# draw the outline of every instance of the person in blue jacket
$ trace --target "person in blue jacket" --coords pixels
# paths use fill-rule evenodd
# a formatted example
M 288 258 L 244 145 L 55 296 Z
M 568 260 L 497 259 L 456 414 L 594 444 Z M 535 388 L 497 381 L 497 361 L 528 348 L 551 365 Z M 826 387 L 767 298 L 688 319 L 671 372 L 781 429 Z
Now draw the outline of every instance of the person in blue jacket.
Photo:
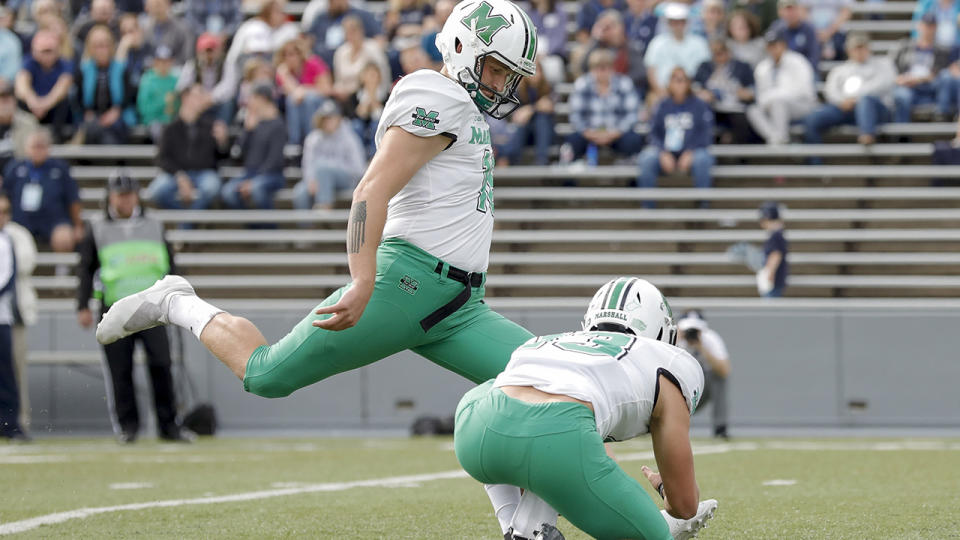
M 769 30 L 783 31 L 786 35 L 788 48 L 805 56 L 813 68 L 816 76 L 818 66 L 821 56 L 821 50 L 816 31 L 813 26 L 804 20 L 804 12 L 798 0 L 777 0 L 779 19 L 772 24 Z
M 640 154 L 638 185 L 645 188 L 656 187 L 658 178 L 661 173 L 669 175 L 678 172 L 692 172 L 695 187 L 708 188 L 712 186 L 711 168 L 715 161 L 708 149 L 713 140 L 714 128 L 714 115 L 709 106 L 691 93 L 691 81 L 682 67 L 678 66 L 672 70 L 668 83 L 668 96 L 657 105 L 650 125 L 649 146 Z M 644 207 L 651 208 L 655 206 L 654 201 L 644 201 Z M 706 202 L 702 202 L 700 206 L 706 206 Z

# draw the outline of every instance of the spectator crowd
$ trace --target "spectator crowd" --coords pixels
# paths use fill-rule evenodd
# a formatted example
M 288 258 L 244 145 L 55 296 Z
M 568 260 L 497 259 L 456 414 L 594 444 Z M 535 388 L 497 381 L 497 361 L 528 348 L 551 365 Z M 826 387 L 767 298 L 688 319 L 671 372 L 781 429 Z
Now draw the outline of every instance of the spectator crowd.
M 337 192 L 355 185 L 371 155 L 379 115 L 395 81 L 411 71 L 443 67 L 434 39 L 454 6 L 455 0 L 312 0 L 291 11 L 285 0 L 43 0 L 8 0 L 0 10 L 0 167 L 4 190 L 12 193 L 13 212 L 40 242 L 58 251 L 71 251 L 82 234 L 76 187 L 65 164 L 47 157 L 50 143 L 97 144 L 155 143 L 159 173 L 146 192 L 152 204 L 165 208 L 270 208 L 285 180 L 286 145 L 301 146 L 303 179 L 293 192 L 296 209 L 330 209 Z M 914 33 L 888 55 L 875 55 L 865 34 L 845 32 L 853 0 L 587 0 L 572 10 L 561 0 L 520 2 L 539 30 L 538 75 L 523 81 L 517 92 L 522 105 L 508 119 L 488 119 L 498 164 L 596 163 L 603 158 L 637 165 L 637 186 L 654 187 L 661 175 L 690 174 L 696 187 L 711 187 L 711 143 L 789 143 L 791 126 L 803 126 L 803 142 L 819 143 L 828 128 L 844 124 L 856 126 L 859 143 L 872 144 L 882 122 L 909 122 L 918 106 L 929 106 L 938 120 L 954 116 L 960 92 L 960 41 L 954 2 L 926 0 L 917 3 Z M 241 161 L 242 174 L 222 179 L 217 165 L 230 156 Z M 566 112 L 568 123 L 558 131 L 558 114 Z
M 280 0 L 7 0 L 0 4 L 0 228 L 12 239 L 0 249 L 17 252 L 17 276 L 8 275 L 0 294 L 0 327 L 13 325 L 10 340 L 0 333 L 0 343 L 22 341 L 21 327 L 35 309 L 20 305 L 17 316 L 2 317 L 5 302 L 28 298 L 17 283 L 33 264 L 28 247 L 67 253 L 89 246 L 93 227 L 82 220 L 80 192 L 66 162 L 52 155 L 53 145 L 155 144 L 158 173 L 144 193 L 154 206 L 171 209 L 273 208 L 276 193 L 286 185 L 290 146 L 299 148 L 301 177 L 292 190 L 292 207 L 305 211 L 333 209 L 338 191 L 351 189 L 360 179 L 372 154 L 380 115 L 396 80 L 417 70 L 443 68 L 435 40 L 457 0 L 311 0 L 292 6 Z M 604 159 L 635 165 L 637 187 L 654 188 L 663 175 L 688 174 L 697 189 L 713 186 L 711 144 L 788 144 L 793 127 L 802 127 L 802 142 L 819 144 L 830 127 L 854 125 L 861 145 L 873 144 L 883 122 L 910 122 L 924 105 L 936 121 L 956 116 L 960 91 L 960 0 L 919 0 L 912 19 L 914 31 L 887 54 L 876 54 L 866 34 L 846 31 L 854 0 L 535 0 L 518 2 L 538 29 L 537 72 L 518 85 L 519 107 L 507 119 L 487 119 L 498 166 L 522 163 L 594 166 Z M 782 295 L 788 272 L 787 247 L 777 206 L 764 206 L 761 224 L 769 234 L 759 281 L 768 297 Z M 127 180 L 111 183 L 110 194 L 130 196 L 131 211 L 124 213 L 107 204 L 106 221 L 139 216 L 138 185 Z M 936 163 L 960 163 L 960 125 L 955 141 L 937 147 Z M 227 158 L 239 163 L 241 173 L 224 179 L 220 166 Z M 10 393 L 0 386 L 0 401 L 9 402 Z M 0 435 L 18 437 L 19 428 Z

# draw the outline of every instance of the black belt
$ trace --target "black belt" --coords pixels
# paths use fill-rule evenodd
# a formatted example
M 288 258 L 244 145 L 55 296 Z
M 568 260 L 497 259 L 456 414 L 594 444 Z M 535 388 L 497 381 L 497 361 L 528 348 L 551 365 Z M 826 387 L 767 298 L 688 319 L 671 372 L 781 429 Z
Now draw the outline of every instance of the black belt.
M 482 286 L 484 277 L 483 273 L 467 272 L 461 269 L 448 265 L 447 268 L 446 276 L 464 285 L 464 289 L 452 300 L 439 308 L 420 321 L 420 324 L 424 332 L 428 332 L 431 328 L 461 308 L 469 300 L 471 293 L 471 288 Z M 443 271 L 444 263 L 439 260 L 434 271 L 439 275 L 443 276 Z

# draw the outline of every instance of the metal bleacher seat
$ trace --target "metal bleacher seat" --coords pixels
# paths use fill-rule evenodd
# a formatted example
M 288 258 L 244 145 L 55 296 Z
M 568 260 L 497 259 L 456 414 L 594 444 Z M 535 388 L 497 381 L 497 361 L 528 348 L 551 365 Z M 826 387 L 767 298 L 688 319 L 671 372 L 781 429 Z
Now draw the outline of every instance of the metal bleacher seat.
M 756 225 L 756 203 L 772 198 L 785 203 L 791 246 L 791 296 L 786 302 L 835 302 L 831 297 L 960 296 L 960 188 L 927 186 L 930 178 L 960 178 L 960 166 L 930 166 L 927 161 L 933 150 L 931 140 L 953 137 L 958 127 L 953 123 L 915 122 L 883 124 L 879 132 L 884 143 L 908 137 L 911 143 L 863 145 L 848 143 L 857 133 L 851 126 L 832 129 L 824 145 L 713 145 L 710 150 L 719 161 L 712 171 L 719 187 L 708 191 L 686 187 L 688 180 L 664 179 L 661 189 L 622 187 L 638 175 L 635 165 L 602 165 L 597 167 L 517 166 L 496 169 L 497 228 L 493 237 L 488 288 L 491 305 L 579 306 L 595 287 L 616 274 L 643 274 L 678 299 L 709 307 L 712 302 L 753 301 L 756 282 L 748 269 L 726 257 L 725 250 L 734 242 L 761 243 L 765 235 Z M 321 295 L 350 281 L 344 252 L 347 209 L 320 212 L 281 209 L 264 211 L 185 211 L 153 210 L 150 214 L 169 225 L 168 239 L 179 246 L 176 263 L 202 293 L 220 299 L 249 299 L 256 290 L 281 303 Z M 156 175 L 154 145 L 55 147 L 52 154 L 72 161 L 89 217 L 105 195 L 104 180 L 116 163 L 124 163 L 144 184 Z M 894 49 L 912 27 L 913 2 L 854 2 L 855 19 L 846 28 L 870 32 L 872 50 L 883 55 Z M 77 283 L 73 277 L 54 275 L 56 266 L 76 264 L 76 254 L 40 254 L 36 282 L 46 303 L 73 308 L 68 299 Z M 298 146 L 286 147 L 288 188 L 277 193 L 278 208 L 289 207 L 292 182 L 300 178 Z M 558 134 L 569 133 L 566 98 L 574 86 L 569 82 L 557 85 Z M 830 164 L 813 166 L 799 164 L 812 155 L 825 157 Z M 287 12 L 299 17 L 307 2 L 289 2 Z M 226 178 L 240 173 L 239 167 L 227 165 L 220 171 Z M 276 223 L 277 229 L 246 229 L 247 224 Z M 640 208 L 644 200 L 658 201 L 662 207 L 654 210 Z M 710 209 L 692 209 L 699 201 L 710 201 Z M 580 8 L 578 2 L 563 3 L 571 13 Z M 194 223 L 196 229 L 176 229 L 179 223 Z M 372 2 L 371 9 L 382 9 L 386 2 Z M 864 305 L 874 305 L 880 298 L 867 298 Z M 572 180 L 579 187 L 558 187 Z M 778 176 L 791 182 L 773 183 Z
M 734 265 L 723 252 L 505 252 L 493 251 L 490 258 L 490 265 L 522 266 L 527 265 L 587 266 L 599 265 L 624 267 L 642 265 L 701 266 Z M 291 268 L 325 266 L 346 266 L 344 254 L 337 252 L 280 252 L 270 253 L 269 261 L 265 261 L 261 252 L 239 252 L 179 253 L 175 255 L 176 264 L 183 267 L 195 268 L 258 267 Z M 960 253 L 952 252 L 796 252 L 791 255 L 791 263 L 795 269 L 811 265 L 874 266 L 901 266 L 917 264 L 928 266 L 947 266 L 960 265 Z M 39 267 L 51 267 L 61 264 L 73 265 L 79 261 L 76 253 L 41 253 L 36 261 Z
M 901 293 L 908 288 L 911 292 L 949 289 L 953 291 L 960 289 L 960 277 L 953 275 L 904 276 L 900 275 L 795 275 L 791 277 L 790 288 L 801 292 L 805 289 L 834 290 L 843 289 L 889 289 Z M 297 292 L 320 289 L 329 291 L 340 287 L 349 282 L 349 275 L 331 275 L 299 274 L 287 275 L 273 274 L 269 280 L 260 275 L 197 275 L 191 277 L 191 282 L 201 293 L 214 294 L 218 291 L 252 289 L 275 292 L 285 290 Z M 522 291 L 533 296 L 544 293 L 579 295 L 585 297 L 599 285 L 618 274 L 491 274 L 485 286 L 490 291 Z M 739 275 L 715 275 L 643 274 L 648 279 L 664 289 L 678 288 L 736 290 L 750 290 L 756 287 L 755 278 L 747 272 Z M 71 276 L 35 277 L 37 289 L 71 289 L 76 287 L 76 278 Z

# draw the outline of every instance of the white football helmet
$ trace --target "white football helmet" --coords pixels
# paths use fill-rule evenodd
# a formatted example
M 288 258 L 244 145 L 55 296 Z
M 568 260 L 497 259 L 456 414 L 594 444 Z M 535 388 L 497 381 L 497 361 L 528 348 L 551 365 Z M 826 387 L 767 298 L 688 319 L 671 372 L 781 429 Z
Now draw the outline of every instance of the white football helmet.
M 508 0 L 465 0 L 456 5 L 436 38 L 436 44 L 442 56 L 447 73 L 466 89 L 479 108 L 494 118 L 505 118 L 520 105 L 515 93 L 521 77 L 534 75 L 536 67 L 537 35 L 535 26 L 524 11 Z M 500 92 L 481 82 L 484 63 L 488 57 L 493 57 L 512 70 Z
M 598 330 L 607 330 L 625 332 L 675 345 L 677 336 L 677 328 L 670 305 L 666 299 L 656 287 L 644 279 L 633 277 L 621 277 L 610 281 L 597 291 L 590 303 L 584 317 L 583 329 L 587 331 Z

